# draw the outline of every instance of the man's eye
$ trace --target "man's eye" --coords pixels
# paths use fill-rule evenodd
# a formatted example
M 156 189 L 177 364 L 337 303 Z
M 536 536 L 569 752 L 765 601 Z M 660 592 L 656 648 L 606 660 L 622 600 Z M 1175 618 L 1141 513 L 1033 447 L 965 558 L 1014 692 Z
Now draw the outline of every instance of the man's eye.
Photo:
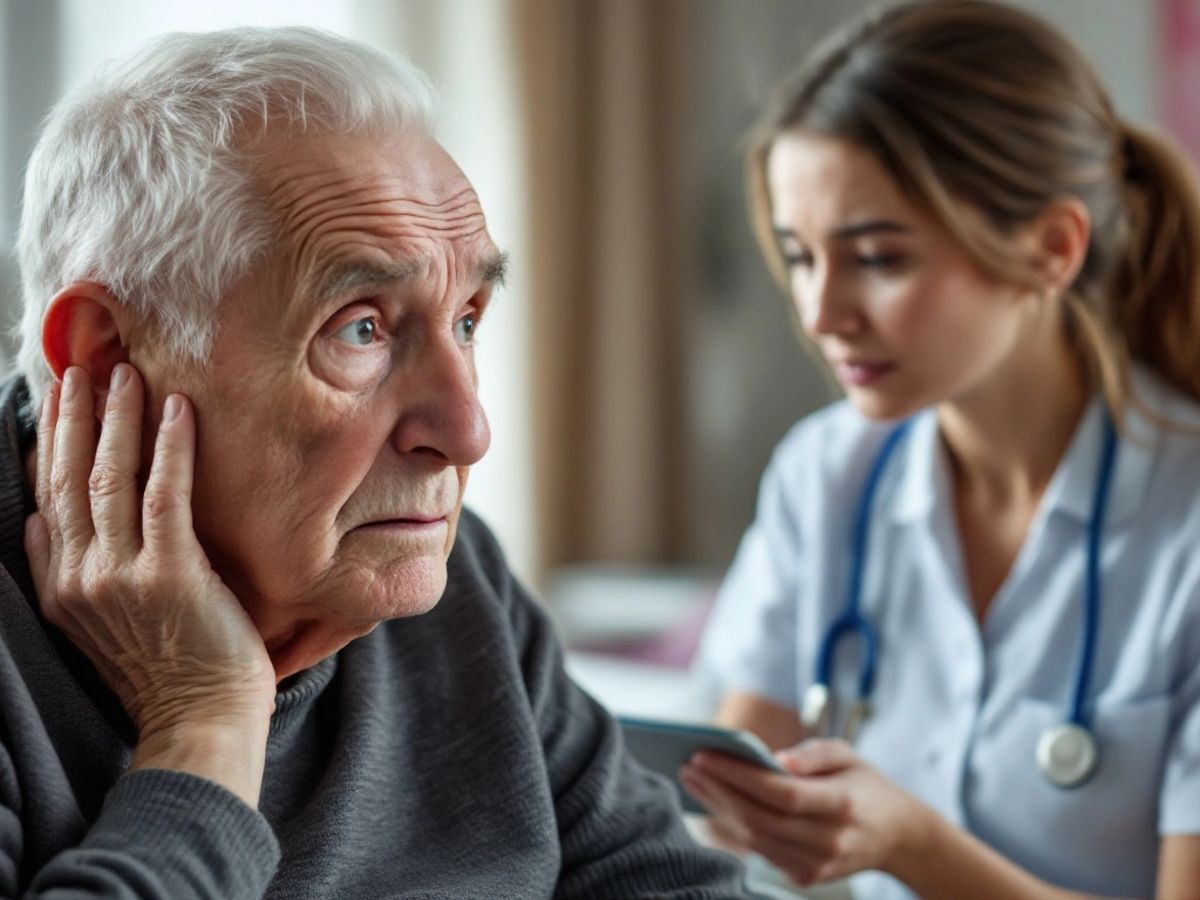
M 458 341 L 463 344 L 469 344 L 473 343 L 475 333 L 479 324 L 479 317 L 474 315 L 468 315 L 459 320 L 455 325 L 455 336 Z
M 364 317 L 354 321 L 335 332 L 334 338 L 358 346 L 367 346 L 373 342 L 378 330 L 377 321 L 372 317 Z

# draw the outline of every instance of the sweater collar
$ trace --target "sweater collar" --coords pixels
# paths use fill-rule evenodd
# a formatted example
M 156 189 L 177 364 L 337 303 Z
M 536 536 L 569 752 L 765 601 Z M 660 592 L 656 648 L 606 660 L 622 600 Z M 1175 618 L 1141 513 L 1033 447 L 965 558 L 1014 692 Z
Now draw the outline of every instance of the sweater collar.
M 31 486 L 26 481 L 24 462 L 27 452 L 33 448 L 36 431 L 36 424 L 29 410 L 29 392 L 25 380 L 17 375 L 0 384 L 0 564 L 11 574 L 28 598 L 33 595 L 24 545 L 25 520 L 35 509 Z

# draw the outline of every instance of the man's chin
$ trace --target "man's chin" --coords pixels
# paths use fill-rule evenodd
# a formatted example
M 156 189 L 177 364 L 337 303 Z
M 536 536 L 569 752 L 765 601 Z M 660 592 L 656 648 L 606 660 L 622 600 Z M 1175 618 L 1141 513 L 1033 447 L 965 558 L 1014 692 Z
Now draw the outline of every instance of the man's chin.
M 259 603 L 244 604 L 265 641 L 281 678 L 310 666 L 339 650 L 348 643 L 368 633 L 383 621 L 422 615 L 433 609 L 444 594 L 447 581 L 446 559 L 439 551 L 420 556 L 369 562 L 365 560 L 345 561 L 315 585 L 316 589 L 301 597 L 293 591 L 291 602 L 263 598 Z
M 362 599 L 364 617 L 377 621 L 421 615 L 433 609 L 444 594 L 447 580 L 446 561 L 440 558 L 397 561 L 383 565 L 375 573 L 368 590 Z

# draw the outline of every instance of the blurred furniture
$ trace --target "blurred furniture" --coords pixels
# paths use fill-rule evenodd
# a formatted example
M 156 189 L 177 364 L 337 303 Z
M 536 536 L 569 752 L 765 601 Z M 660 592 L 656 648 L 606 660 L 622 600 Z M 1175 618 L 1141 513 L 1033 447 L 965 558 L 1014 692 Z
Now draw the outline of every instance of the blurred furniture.
M 561 571 L 547 590 L 548 605 L 567 647 L 566 667 L 577 683 L 615 713 L 689 721 L 710 721 L 717 698 L 688 671 L 712 603 L 717 582 L 710 574 L 684 569 L 613 566 L 587 566 Z M 758 893 L 773 900 L 851 900 L 852 896 L 844 885 L 837 884 L 799 891 L 785 876 L 759 856 L 746 858 L 749 882 Z M 702 843 L 706 842 L 702 816 L 688 816 L 684 820 L 691 834 Z

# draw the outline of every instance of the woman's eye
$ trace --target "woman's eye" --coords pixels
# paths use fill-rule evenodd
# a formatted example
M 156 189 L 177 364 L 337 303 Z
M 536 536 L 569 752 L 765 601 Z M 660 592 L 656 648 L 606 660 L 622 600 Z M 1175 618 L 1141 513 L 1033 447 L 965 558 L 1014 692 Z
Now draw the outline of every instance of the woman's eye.
M 786 266 L 790 268 L 802 266 L 811 266 L 813 262 L 813 257 L 811 252 L 796 245 L 789 241 L 785 241 L 780 244 L 779 249 L 780 255 Z
M 455 325 L 455 338 L 462 344 L 469 344 L 473 343 L 475 333 L 478 327 L 479 321 L 478 316 L 472 315 L 468 315 L 459 320 Z
M 352 322 L 335 332 L 334 338 L 356 346 L 367 346 L 373 342 L 378 332 L 378 325 L 374 317 L 363 317 Z
M 872 254 L 860 255 L 857 259 L 860 266 L 866 269 L 885 271 L 897 268 L 903 263 L 903 255 L 893 253 L 891 254 Z

